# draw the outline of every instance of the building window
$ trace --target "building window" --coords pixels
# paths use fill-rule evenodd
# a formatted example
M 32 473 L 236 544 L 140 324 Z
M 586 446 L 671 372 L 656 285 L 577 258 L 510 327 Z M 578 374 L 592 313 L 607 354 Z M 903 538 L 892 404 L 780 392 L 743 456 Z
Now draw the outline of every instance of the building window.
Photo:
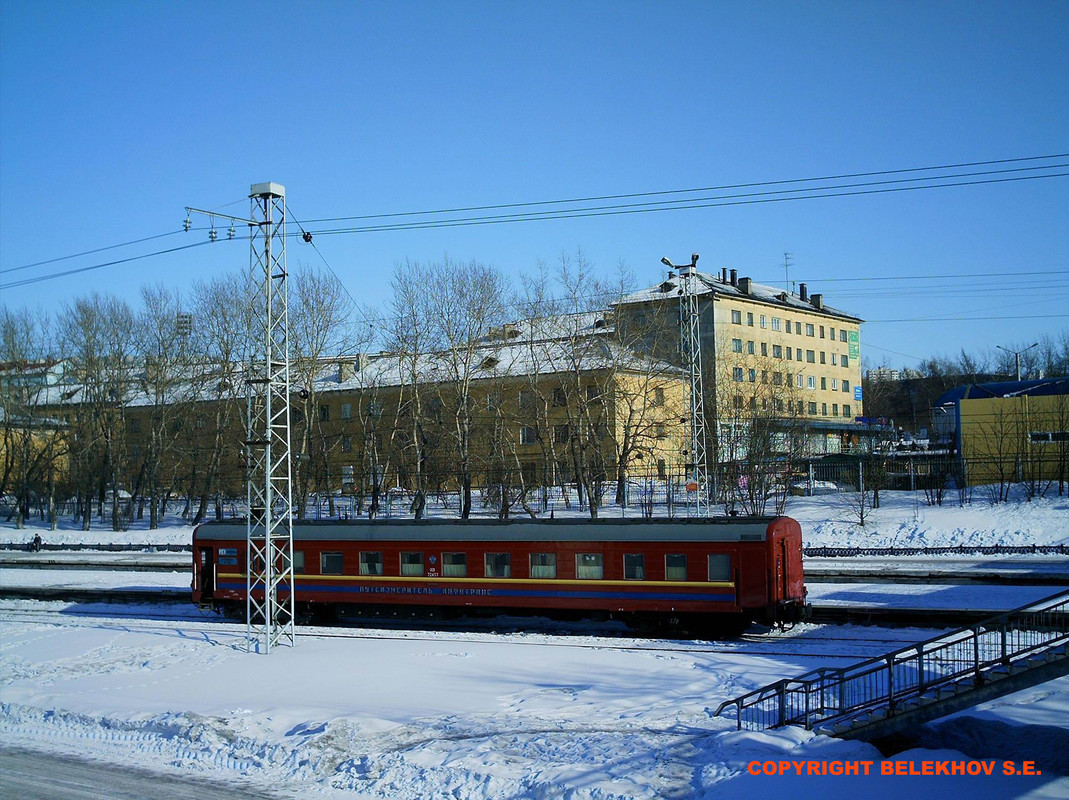
M 350 420 L 352 417 L 352 403 L 342 403 L 340 407 L 340 418 L 343 420 Z
M 750 328 L 754 326 L 754 316 L 752 312 L 748 312 L 746 316 L 747 316 L 747 324 Z
M 784 401 L 778 398 L 774 398 L 774 405 L 776 412 L 783 412 L 784 408 Z
M 795 321 L 795 332 L 798 336 L 802 334 L 802 323 L 799 321 Z
M 840 361 L 840 366 L 845 368 L 849 368 L 849 359 L 847 355 L 842 355 Z
M 830 359 L 831 357 L 831 365 L 835 366 L 839 365 L 836 363 L 838 358 L 836 353 L 832 353 Z
M 780 318 L 776 317 L 771 317 L 771 329 L 777 332 L 781 330 L 781 322 Z
M 847 417 L 851 417 L 851 407 L 847 404 L 843 404 L 843 416 Z
M 734 408 L 737 410 L 741 410 L 743 406 L 743 402 L 742 395 L 737 393 L 734 398 Z
M 846 380 L 842 380 L 842 390 L 845 394 L 845 392 L 849 392 L 850 386 L 850 382 Z
M 845 330 L 840 330 L 840 342 L 844 342 L 843 343 L 847 342 L 847 331 Z
M 733 367 L 733 380 L 736 382 L 742 382 L 744 379 L 744 369 L 741 367 Z
M 733 352 L 738 353 L 743 353 L 743 343 L 741 339 L 735 338 L 732 341 L 732 348 Z
M 827 416 L 827 404 L 822 402 L 821 407 L 821 415 L 823 416 Z
M 737 310 L 731 310 L 731 322 L 734 324 L 741 324 L 741 311 Z
M 342 440 L 342 451 L 347 453 L 352 451 L 352 437 L 349 435 L 343 435 Z
M 624 576 L 625 580 L 645 580 L 644 565 L 644 556 L 641 554 L 624 554 Z
M 400 559 L 401 575 L 409 577 L 422 577 L 424 574 L 423 557 L 423 552 L 400 552 Z
M 798 401 L 797 406 L 797 410 L 799 414 L 804 414 L 805 406 L 805 405 L 804 401 Z
M 687 581 L 687 566 L 685 554 L 670 554 L 665 556 L 665 579 L 669 581 Z
M 320 421 L 330 421 L 330 408 L 328 404 L 321 404 L 319 407 L 319 417 Z
M 586 387 L 587 402 L 592 403 L 599 403 L 601 398 L 601 388 L 595 384 L 591 384 Z
M 820 379 L 820 386 L 821 390 L 826 390 L 827 388 L 827 378 L 822 376 Z
M 532 553 L 530 556 L 530 578 L 553 579 L 557 578 L 556 571 L 556 553 Z
M 781 345 L 772 345 L 772 353 L 774 358 L 782 359 L 783 355 L 783 350 Z
M 768 346 L 767 342 L 762 342 L 760 346 L 762 356 L 768 356 Z
M 361 551 L 359 555 L 359 574 L 369 576 L 381 576 L 383 573 L 383 558 L 381 552 Z
M 532 426 L 524 426 L 521 428 L 520 443 L 523 445 L 532 445 L 536 443 L 537 437 L 537 429 Z
M 576 555 L 576 577 L 579 579 L 602 579 L 604 575 L 603 564 L 603 555 L 599 553 L 581 553 Z
M 825 339 L 825 328 L 822 324 L 820 327 L 819 325 L 819 337 L 823 339 L 824 337 Z
M 759 325 L 762 329 L 766 328 L 766 316 L 764 315 L 760 315 L 759 321 Z
M 831 327 L 829 333 L 829 337 L 833 342 L 836 338 L 836 329 L 833 327 Z
M 838 416 L 839 414 L 838 404 L 833 402 L 832 407 L 832 416 Z
M 803 360 L 802 355 L 802 349 L 800 348 L 796 348 L 796 360 L 800 362 Z
M 667 438 L 667 434 L 666 425 L 664 422 L 658 422 L 654 424 L 654 432 L 655 438 L 659 439 L 663 439 Z
M 708 580 L 712 582 L 726 582 L 731 580 L 730 559 L 730 555 L 726 554 L 710 554 L 708 557 Z
M 569 428 L 568 424 L 554 425 L 554 442 L 557 444 L 566 444 L 569 440 Z
M 839 389 L 839 380 L 835 378 L 832 378 L 831 385 L 832 390 L 834 391 L 838 391 Z
M 814 325 L 808 322 L 805 327 L 807 336 L 812 337 L 815 335 L 814 329 Z
M 819 356 L 819 361 L 822 365 L 826 363 L 826 352 L 824 351 L 820 351 Z
M 343 556 L 341 552 L 324 552 L 320 554 L 321 566 L 320 572 L 324 575 L 339 575 L 343 574 Z
M 768 382 L 768 373 L 766 370 L 762 370 L 761 375 L 761 383 L 763 384 L 767 384 Z
M 130 430 L 132 434 L 137 434 L 141 432 L 141 420 L 138 418 L 134 418 L 130 420 Z
M 815 363 L 815 351 L 811 350 L 806 350 L 806 363 Z
M 809 375 L 811 376 L 807 376 L 806 383 L 806 388 L 811 389 L 816 389 L 816 381 L 815 376 Z
M 343 488 L 347 487 L 351 488 L 354 484 L 354 467 L 351 465 L 341 465 L 341 481 Z
M 510 554 L 506 553 L 487 553 L 485 556 L 485 577 L 490 578 L 509 578 L 511 575 L 510 558 Z
M 553 389 L 553 397 L 552 402 L 554 407 L 567 407 L 567 400 L 565 391 L 563 387 L 557 387 Z
M 808 413 L 811 415 L 816 415 L 817 411 L 817 406 L 816 402 L 808 402 Z
M 659 387 L 654 389 L 653 394 L 652 405 L 655 407 L 660 407 L 664 405 L 665 399 L 665 392 L 664 388 Z
M 787 360 L 793 360 L 793 348 L 787 346 L 786 350 L 786 354 Z
M 747 340 L 747 353 L 751 355 L 755 355 L 755 342 L 752 340 Z
M 772 372 L 772 381 L 773 385 L 778 386 L 782 385 L 783 381 L 782 382 L 783 375 L 779 372 Z
M 442 573 L 443 577 L 466 577 L 467 571 L 466 553 L 442 553 Z
M 749 369 L 748 374 L 749 382 L 754 383 L 756 382 L 756 369 Z
M 796 376 L 796 384 L 797 388 L 804 388 L 804 376 L 799 372 Z

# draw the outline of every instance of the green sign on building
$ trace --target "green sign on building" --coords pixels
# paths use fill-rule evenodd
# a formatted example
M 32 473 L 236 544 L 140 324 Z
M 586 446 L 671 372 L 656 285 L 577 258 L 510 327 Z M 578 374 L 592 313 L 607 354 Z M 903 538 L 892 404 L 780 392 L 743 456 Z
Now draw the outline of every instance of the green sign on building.
M 850 331 L 848 335 L 848 341 L 849 357 L 852 359 L 857 359 L 860 355 L 859 332 L 855 331 Z

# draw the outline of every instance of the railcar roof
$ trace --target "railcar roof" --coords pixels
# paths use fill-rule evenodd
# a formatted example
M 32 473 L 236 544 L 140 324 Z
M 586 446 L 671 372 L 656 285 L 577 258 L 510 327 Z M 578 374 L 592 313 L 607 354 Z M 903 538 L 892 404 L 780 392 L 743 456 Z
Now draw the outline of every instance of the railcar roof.
M 507 521 L 485 520 L 459 520 L 327 521 L 295 523 L 293 527 L 294 541 L 429 541 L 515 542 L 519 541 L 620 542 L 657 541 L 700 542 L 765 541 L 767 530 L 774 517 L 737 517 L 728 519 L 630 520 L 521 520 Z M 242 540 L 247 537 L 245 520 L 206 523 L 194 530 L 194 540 Z

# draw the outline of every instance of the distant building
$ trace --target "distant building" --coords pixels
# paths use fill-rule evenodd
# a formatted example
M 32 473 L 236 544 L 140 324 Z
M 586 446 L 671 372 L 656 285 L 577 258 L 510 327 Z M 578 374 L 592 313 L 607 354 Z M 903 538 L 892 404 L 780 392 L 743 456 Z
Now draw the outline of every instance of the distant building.
M 960 473 L 969 485 L 1029 481 L 1066 481 L 1069 477 L 1069 377 L 960 385 L 942 395 L 933 406 L 932 429 L 939 443 L 954 448 L 958 457 Z

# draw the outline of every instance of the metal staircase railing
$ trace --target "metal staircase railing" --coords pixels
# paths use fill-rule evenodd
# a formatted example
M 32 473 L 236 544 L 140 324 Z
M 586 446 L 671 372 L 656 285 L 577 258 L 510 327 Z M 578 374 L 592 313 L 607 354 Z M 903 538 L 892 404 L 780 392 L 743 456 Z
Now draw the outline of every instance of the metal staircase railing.
M 1038 656 L 1052 653 L 1069 642 L 1069 592 L 1064 592 L 977 623 L 845 668 L 818 668 L 797 678 L 781 680 L 719 705 L 716 716 L 734 708 L 738 729 L 768 729 L 790 724 L 826 728 L 872 712 L 882 713 L 883 720 L 914 707 L 921 699 L 952 688 L 955 693 L 976 687 L 995 677 L 997 671 L 1027 666 L 1031 662 L 1041 661 Z

